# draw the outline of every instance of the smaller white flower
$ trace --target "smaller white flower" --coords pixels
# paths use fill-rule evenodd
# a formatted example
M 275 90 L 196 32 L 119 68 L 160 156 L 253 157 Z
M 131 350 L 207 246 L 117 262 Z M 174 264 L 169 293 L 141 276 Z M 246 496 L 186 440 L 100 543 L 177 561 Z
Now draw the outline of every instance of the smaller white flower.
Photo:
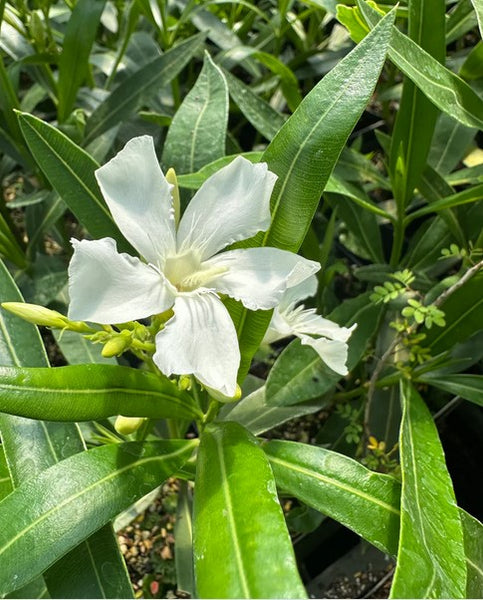
M 75 250 L 69 267 L 70 319 L 109 324 L 144 318 L 172 309 L 173 315 L 156 335 L 156 351 L 152 359 L 166 376 L 192 374 L 204 385 L 227 397 L 235 396 L 240 355 L 235 327 L 221 297 L 227 295 L 238 300 L 250 310 L 267 310 L 277 305 L 287 287 L 295 285 L 319 269 L 320 265 L 288 251 L 266 247 L 220 251 L 235 242 L 246 239 L 269 228 L 271 219 L 269 203 L 276 176 L 269 171 L 265 163 L 253 164 L 240 156 L 206 180 L 192 199 L 178 224 L 176 219 L 171 187 L 159 167 L 152 138 L 143 136 L 130 140 L 118 154 L 96 172 L 97 181 L 112 215 L 120 230 L 143 259 L 118 252 L 114 239 L 72 241 Z
M 294 335 L 298 337 L 304 345 L 310 345 L 330 368 L 341 375 L 346 375 L 348 371 L 346 366 L 348 351 L 347 341 L 358 324 L 353 324 L 351 328 L 342 327 L 335 323 L 318 315 L 314 309 L 305 309 L 303 304 L 296 305 L 302 300 L 315 294 L 317 287 L 317 277 L 312 275 L 300 283 L 286 290 L 279 305 L 275 308 L 270 325 L 264 338 L 264 343 L 272 343 L 283 338 Z

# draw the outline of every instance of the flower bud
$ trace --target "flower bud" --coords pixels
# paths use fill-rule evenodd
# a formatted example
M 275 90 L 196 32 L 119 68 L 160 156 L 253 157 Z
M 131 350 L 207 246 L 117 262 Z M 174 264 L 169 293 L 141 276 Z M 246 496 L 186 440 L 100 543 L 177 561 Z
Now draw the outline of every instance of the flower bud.
M 141 426 L 145 420 L 145 418 L 127 417 L 120 415 L 116 418 L 114 427 L 117 432 L 123 435 L 128 435 L 138 430 Z
M 131 338 L 129 332 L 124 332 L 124 331 L 119 334 L 112 337 L 106 342 L 101 352 L 103 357 L 108 358 L 121 355 L 131 344 Z
M 31 323 L 38 325 L 64 329 L 68 327 L 69 321 L 65 316 L 58 312 L 38 305 L 20 302 L 5 302 L 0 305 L 10 312 Z

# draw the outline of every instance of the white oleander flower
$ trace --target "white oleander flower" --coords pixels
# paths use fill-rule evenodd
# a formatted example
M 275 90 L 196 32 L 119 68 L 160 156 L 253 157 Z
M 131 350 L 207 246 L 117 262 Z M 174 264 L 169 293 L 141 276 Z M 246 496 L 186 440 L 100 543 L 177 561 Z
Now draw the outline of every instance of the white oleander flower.
M 330 368 L 341 375 L 346 375 L 348 371 L 346 366 L 348 351 L 347 341 L 356 327 L 356 323 L 349 328 L 342 327 L 335 323 L 318 315 L 314 309 L 305 309 L 303 304 L 297 304 L 302 300 L 315 294 L 317 287 L 317 279 L 314 274 L 298 284 L 289 288 L 283 293 L 281 302 L 275 309 L 268 329 L 263 341 L 265 343 L 271 343 L 289 336 L 297 336 L 304 345 L 310 345 Z
M 269 247 L 230 250 L 220 253 L 228 245 L 267 230 L 270 224 L 269 199 L 277 177 L 263 163 L 253 164 L 240 156 L 206 180 L 191 201 L 177 227 L 170 185 L 159 167 L 152 138 L 142 136 L 133 139 L 108 163 L 96 171 L 97 181 L 114 219 L 124 236 L 140 254 L 142 259 L 117 252 L 116 243 L 111 237 L 93 241 L 73 240 L 74 254 L 69 266 L 70 318 L 104 324 L 121 323 L 162 313 L 172 308 L 174 314 L 156 336 L 156 351 L 152 359 L 166 376 L 193 374 L 202 384 L 228 397 L 234 397 L 240 356 L 235 327 L 220 297 L 223 293 L 238 300 L 250 310 L 270 309 L 278 304 L 285 290 L 305 279 L 321 267 L 291 252 Z

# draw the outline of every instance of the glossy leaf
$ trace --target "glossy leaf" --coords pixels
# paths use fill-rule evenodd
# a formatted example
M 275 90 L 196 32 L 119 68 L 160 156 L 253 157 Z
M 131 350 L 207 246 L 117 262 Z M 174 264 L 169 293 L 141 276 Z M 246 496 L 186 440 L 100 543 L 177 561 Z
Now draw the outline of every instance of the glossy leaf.
M 78 0 L 74 6 L 68 22 L 64 37 L 62 51 L 59 58 L 58 87 L 58 118 L 60 122 L 65 121 L 73 108 L 78 89 L 88 74 L 89 66 L 88 60 L 102 13 L 105 5 L 105 0 Z
M 206 52 L 203 67 L 195 84 L 183 101 L 173 119 L 165 141 L 162 158 L 162 163 L 167 169 L 171 167 L 175 169 L 176 173 L 192 173 L 209 163 L 225 155 L 225 142 L 228 118 L 228 90 L 226 80 L 220 68 L 214 64 L 210 56 Z
M 399 108 L 397 112 L 391 141 L 390 164 L 396 198 L 402 215 L 411 197 L 425 166 L 432 139 L 438 111 L 436 107 L 410 79 L 405 79 Z M 440 63 L 444 63 L 445 55 L 445 0 L 411 0 L 409 7 L 408 34 L 410 39 Z
M 77 425 L 69 423 L 55 423 L 32 420 L 0 413 L 0 429 L 4 451 L 7 456 L 12 483 L 17 487 L 59 461 L 84 450 L 85 446 Z M 65 560 L 61 558 L 53 568 L 62 572 L 71 568 L 71 562 L 84 565 L 82 569 L 72 573 L 69 581 L 70 595 L 74 597 L 82 597 L 84 589 L 88 588 L 93 597 L 133 597 L 133 591 L 110 524 L 97 531 L 95 545 L 88 539 L 73 550 Z M 37 328 L 28 322 L 19 319 L 10 313 L 0 310 L 0 364 L 19 367 L 24 364 L 44 366 L 49 363 Z M 23 301 L 15 284 L 4 267 L 0 262 L 0 300 Z M 66 597 L 65 589 L 59 590 L 64 581 L 46 573 L 51 594 L 57 597 Z M 99 565 L 109 562 L 109 572 L 100 570 Z M 45 582 L 39 577 L 36 586 L 45 590 Z M 22 589 L 19 597 L 29 597 L 30 591 Z
M 0 512 L 2 524 L 0 531 L 0 557 L 2 568 L 0 575 L 0 593 L 6 593 L 27 583 L 53 563 L 57 557 L 65 553 L 112 519 L 121 511 L 154 488 L 180 468 L 193 451 L 197 442 L 181 441 L 131 442 L 101 446 L 68 458 L 42 472 L 36 477 L 25 482 L 0 503 Z M 34 545 L 36 552 L 30 552 Z
M 112 365 L 89 364 L 58 367 L 54 369 L 0 367 L 0 411 L 31 418 L 55 421 L 84 421 L 101 419 L 115 415 L 120 415 L 136 417 L 193 419 L 201 414 L 188 393 L 180 391 L 174 383 L 142 370 Z
M 286 406 L 268 405 L 266 402 L 266 387 L 262 386 L 245 397 L 236 404 L 233 405 L 229 404 L 225 405 L 220 413 L 219 420 L 226 421 L 234 421 L 242 425 L 254 435 L 258 435 L 282 424 L 291 419 L 316 412 L 324 407 L 327 403 L 322 398 L 321 402 L 317 400 L 312 403 L 304 403 L 291 406 Z
M 0 213 L 0 255 L 14 264 L 21 269 L 26 268 L 27 264 L 25 254 L 20 245 L 7 221 L 4 216 Z
M 255 237 L 252 245 L 266 245 L 294 251 L 298 250 L 307 232 L 326 183 L 351 131 L 360 117 L 373 91 L 384 62 L 387 48 L 390 40 L 392 23 L 395 15 L 392 11 L 378 25 L 353 51 L 337 64 L 305 98 L 269 145 L 263 156 L 270 170 L 279 176 L 271 198 L 272 224 L 268 231 Z M 246 310 L 232 306 L 232 314 L 237 327 L 242 356 L 239 378 L 243 379 L 252 357 L 258 346 L 270 319 L 270 313 L 262 312 L 248 314 Z
M 376 263 L 384 263 L 384 257 L 380 229 L 373 211 L 365 210 L 365 205 L 364 207 L 348 198 L 329 195 L 331 205 L 337 207 L 338 215 L 343 220 L 350 231 L 355 237 L 362 256 Z
M 385 552 L 396 555 L 399 529 L 399 511 L 400 485 L 393 477 L 371 471 L 356 461 L 346 456 L 324 448 L 293 442 L 273 440 L 262 446 L 271 463 L 277 484 L 280 488 L 303 502 L 342 523 Z
M 266 385 L 266 404 L 276 406 L 284 406 L 293 405 L 320 397 L 332 388 L 342 376 L 333 372 L 320 358 L 313 348 L 302 345 L 299 340 L 295 340 L 284 349 L 270 371 Z
M 423 400 L 409 382 L 405 380 L 401 383 L 403 414 L 400 437 L 400 445 L 402 480 L 401 507 L 401 526 L 397 565 L 391 590 L 391 598 L 464 598 L 466 589 L 466 567 L 462 525 L 451 482 L 445 463 L 444 455 L 432 417 Z
M 182 42 L 161 56 L 156 58 L 124 80 L 110 94 L 93 112 L 86 123 L 86 131 L 85 146 L 112 127 L 125 120 L 136 110 L 141 100 L 166 85 L 176 77 L 184 67 L 201 48 L 205 39 L 205 34 L 197 34 Z
M 480 34 L 483 38 L 483 0 L 471 0 L 473 6 L 476 13 Z
M 105 203 L 95 179 L 94 172 L 99 166 L 88 154 L 53 126 L 31 115 L 21 112 L 18 116 L 22 132 L 32 153 L 38 164 L 56 191 L 80 221 L 95 238 L 112 237 L 118 241 L 120 250 L 130 250 L 129 246 L 120 233 Z
M 438 212 L 443 210 L 461 205 L 479 201 L 481 200 L 483 192 L 483 184 L 480 184 L 438 200 L 412 213 L 408 217 L 408 221 L 411 221 L 424 215 L 434 212 Z
M 462 509 L 460 509 L 460 515 L 462 523 L 464 535 L 464 541 L 467 569 L 467 579 L 466 598 L 479 598 L 483 597 L 483 527 L 482 523 Z
M 465 125 L 479 128 L 483 128 L 483 100 L 457 75 L 442 65 L 434 58 L 395 27 L 388 56 L 401 71 L 415 83 L 418 87 L 441 111 L 445 112 Z M 363 0 L 357 0 L 357 4 L 368 23 L 373 26 L 380 20 L 381 15 Z
M 483 273 L 481 271 L 450 295 L 440 308 L 445 312 L 446 328 L 433 328 L 427 332 L 425 343 L 431 350 L 432 356 L 452 347 L 457 343 L 465 340 L 476 331 L 480 329 L 483 321 L 483 296 L 481 292 L 483 284 Z
M 13 489 L 10 476 L 7 465 L 3 448 L 0 444 L 0 500 L 7 496 Z
M 235 423 L 220 423 L 206 428 L 201 439 L 196 473 L 194 507 L 194 549 L 197 595 L 201 598 L 305 598 L 306 594 L 297 571 L 292 546 L 278 498 L 272 473 L 267 459 L 254 438 L 242 427 Z
M 450 393 L 461 397 L 477 404 L 483 407 L 483 375 L 461 374 L 447 374 L 435 376 L 429 373 L 420 377 L 419 380 L 423 382 Z
M 228 71 L 223 71 L 228 84 L 229 93 L 232 98 L 246 118 L 267 140 L 271 141 L 285 122 L 285 118 L 279 113 L 268 103 L 259 96 L 248 86 Z
M 435 130 L 428 159 L 428 163 L 439 173 L 443 175 L 449 174 L 460 162 L 464 157 L 477 131 L 475 127 L 468 127 L 446 114 L 441 113 L 438 119 Z
M 252 162 L 259 162 L 263 152 L 247 152 L 245 153 L 225 156 L 214 161 L 204 166 L 195 173 L 183 174 L 177 175 L 178 185 L 183 188 L 190 189 L 197 189 L 213 174 L 233 161 L 238 156 L 242 156 Z
M 178 498 L 175 527 L 174 531 L 175 539 L 175 556 L 177 589 L 189 594 L 192 598 L 195 597 L 193 557 L 193 540 L 192 507 L 191 490 L 187 482 L 181 480 Z

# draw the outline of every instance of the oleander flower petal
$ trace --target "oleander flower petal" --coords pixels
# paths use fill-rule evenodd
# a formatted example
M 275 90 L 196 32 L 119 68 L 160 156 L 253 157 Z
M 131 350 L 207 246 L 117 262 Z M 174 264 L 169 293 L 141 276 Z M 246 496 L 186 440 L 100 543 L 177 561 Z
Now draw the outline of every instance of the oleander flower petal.
M 117 225 L 125 237 L 147 261 L 162 268 L 164 258 L 175 251 L 175 226 L 174 209 L 172 204 L 171 187 L 166 180 L 160 168 L 156 157 L 153 140 L 150 136 L 141 136 L 130 140 L 120 152 L 106 164 L 97 170 L 95 174 L 102 193 Z
M 265 163 L 254 164 L 242 157 L 238 157 L 207 179 L 194 196 L 185 211 L 178 228 L 178 253 L 184 253 L 188 249 L 196 249 L 202 261 L 210 258 L 222 249 L 234 242 L 250 238 L 258 232 L 268 230 L 270 223 L 270 211 L 269 206 L 270 198 L 277 176 L 269 171 Z
M 69 318 L 75 320 L 85 320 L 105 324 L 119 323 L 142 318 L 162 312 L 171 307 L 174 302 L 174 288 L 159 271 L 139 259 L 117 251 L 116 242 L 109 237 L 93 241 L 80 241 L 73 239 L 74 253 L 69 266 L 69 291 L 70 297 Z
M 221 270 L 220 274 L 209 280 L 206 285 L 213 288 L 218 292 L 228 295 L 242 302 L 244 306 L 252 310 L 266 310 L 275 307 L 281 300 L 284 293 L 289 285 L 295 285 L 320 269 L 320 265 L 291 252 L 269 247 L 238 249 L 224 252 L 203 263 L 206 269 Z
M 319 338 L 315 339 L 309 336 L 300 335 L 298 336 L 301 340 L 302 344 L 311 346 L 325 363 L 333 370 L 342 376 L 347 375 L 348 371 L 346 364 L 348 355 L 348 345 L 344 342 L 337 340 L 331 340 L 324 338 Z
M 247 307 L 254 310 L 273 308 L 281 301 L 286 290 L 300 284 L 304 290 L 313 288 L 313 283 L 302 285 L 320 266 L 293 253 L 274 248 L 237 249 L 214 255 L 231 243 L 251 237 L 258 232 L 268 230 L 270 223 L 270 196 L 277 177 L 262 163 L 254 165 L 241 156 L 208 178 L 187 207 L 177 231 L 171 189 L 159 166 L 151 137 L 141 136 L 128 142 L 121 152 L 96 172 L 98 182 L 115 221 L 124 235 L 146 261 L 117 252 L 115 242 L 109 238 L 96 241 L 73 241 L 74 253 L 69 269 L 69 282 L 71 297 L 70 318 L 108 324 L 147 317 L 173 309 L 173 315 L 156 335 L 156 350 L 152 358 L 165 375 L 194 375 L 211 394 L 231 398 L 235 396 L 240 354 L 234 323 L 219 296 L 226 294 L 238 299 Z
M 343 327 L 317 314 L 315 309 L 304 309 L 303 305 L 297 303 L 308 296 L 315 294 L 317 286 L 316 276 L 312 275 L 292 287 L 289 287 L 283 295 L 279 304 L 275 309 L 268 329 L 262 342 L 269 344 L 289 336 L 297 336 L 304 345 L 309 345 L 318 353 L 320 357 L 328 366 L 341 375 L 347 375 L 347 365 L 348 349 L 347 341 L 356 327 L 356 323 L 349 328 Z
M 235 328 L 227 310 L 219 298 L 213 292 L 205 291 L 182 295 L 176 298 L 174 306 L 174 315 L 156 337 L 156 352 L 152 358 L 162 372 L 167 375 L 193 374 L 201 383 L 220 392 L 227 397 L 235 396 L 236 389 L 236 380 L 240 356 Z

